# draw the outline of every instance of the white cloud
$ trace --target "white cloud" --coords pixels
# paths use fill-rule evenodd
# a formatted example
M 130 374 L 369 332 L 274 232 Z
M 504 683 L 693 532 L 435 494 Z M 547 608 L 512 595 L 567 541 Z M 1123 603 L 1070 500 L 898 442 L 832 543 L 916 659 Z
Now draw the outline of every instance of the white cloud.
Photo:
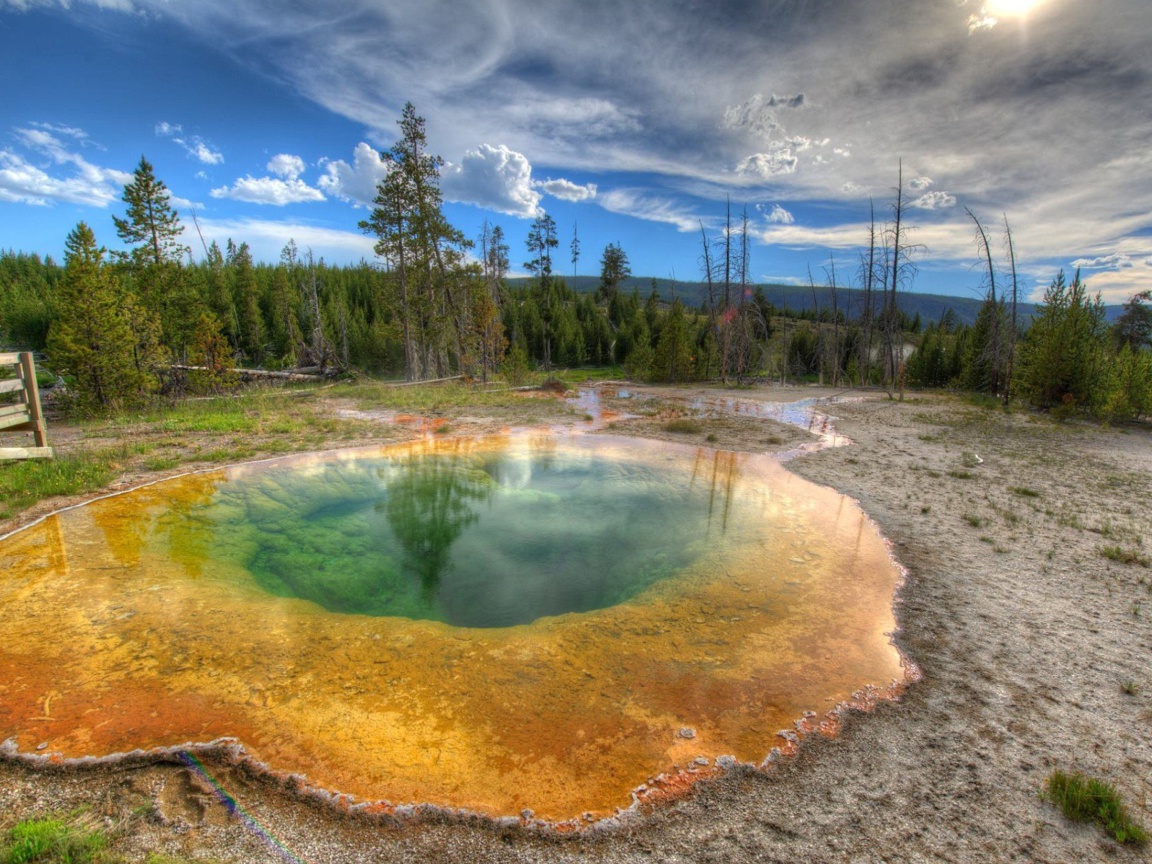
M 224 159 L 223 154 L 219 151 L 199 138 L 195 138 L 187 143 L 178 140 L 177 143 L 184 145 L 187 152 L 202 163 L 214 165 L 223 163 Z
M 364 141 L 355 146 L 352 165 L 342 160 L 320 160 L 325 172 L 318 182 L 319 188 L 329 195 L 366 207 L 372 206 L 377 193 L 378 184 L 387 176 L 388 169 L 376 150 Z
M 325 197 L 320 190 L 309 186 L 304 181 L 294 177 L 287 180 L 270 177 L 255 178 L 250 175 L 235 181 L 232 186 L 213 188 L 210 193 L 213 198 L 227 198 L 257 204 L 277 206 L 285 206 L 289 204 L 325 201 Z
M 752 133 L 758 135 L 769 137 L 782 129 L 775 108 L 795 109 L 803 107 L 805 100 L 804 93 L 791 97 L 782 97 L 774 94 L 767 99 L 758 93 L 742 104 L 728 106 L 725 110 L 723 120 L 724 128 Z
M 81 142 L 87 137 L 83 130 L 46 124 L 33 124 L 33 128 L 18 128 L 14 130 L 16 138 L 27 148 L 49 157 L 55 166 L 71 166 L 71 177 L 55 177 L 12 150 L 0 150 L 0 200 L 45 206 L 60 202 L 103 207 L 120 198 L 124 185 L 132 180 L 129 173 L 92 164 L 79 154 L 72 151 L 49 130 L 54 130 Z
M 790 146 L 781 142 L 777 142 L 768 152 L 752 154 L 739 162 L 736 168 L 738 174 L 766 179 L 795 173 L 799 165 L 799 160 Z
M 531 165 L 525 156 L 503 145 L 495 146 L 483 144 L 465 153 L 459 164 L 446 166 L 441 179 L 441 187 L 446 200 L 473 204 L 522 218 L 533 218 L 540 213 L 539 202 L 542 196 L 536 189 L 531 176 Z
M 562 178 L 554 179 L 536 183 L 537 188 L 542 189 L 547 195 L 571 202 L 580 202 L 596 198 L 597 185 L 592 183 L 584 185 L 577 184 Z
M 668 198 L 650 195 L 640 190 L 630 189 L 616 189 L 598 195 L 597 202 L 607 211 L 650 221 L 671 224 L 682 232 L 697 231 L 700 225 L 700 219 L 682 205 Z
M 771 211 L 766 217 L 766 221 L 772 224 L 792 224 L 796 221 L 791 213 L 778 204 L 774 204 Z
M 33 8 L 40 8 L 48 6 L 59 6 L 67 11 L 71 6 L 71 0 L 0 0 L 0 8 L 7 6 L 14 8 L 18 11 L 26 11 Z M 131 0 L 79 0 L 79 2 L 94 6 L 100 9 L 112 11 L 129 12 L 134 11 L 135 8 Z
M 187 154 L 204 164 L 214 165 L 223 163 L 224 159 L 223 154 L 216 148 L 199 136 L 184 136 L 182 124 L 173 124 L 166 121 L 160 121 L 154 125 L 154 132 L 157 137 L 169 138 L 175 143 L 184 149 Z
M 173 195 L 169 195 L 169 200 L 171 205 L 181 211 L 201 211 L 205 209 L 204 204 L 200 202 L 196 202 L 183 197 Z
M 909 181 L 910 188 L 919 191 L 925 190 L 932 186 L 934 182 L 931 178 L 920 176 Z
M 930 210 L 946 209 L 954 207 L 957 202 L 957 198 L 949 193 L 942 191 L 936 191 L 927 193 L 912 201 L 909 206 L 919 209 Z
M 968 23 L 968 30 L 970 34 L 979 31 L 992 29 L 997 25 L 998 21 L 996 17 L 986 14 L 982 8 L 979 13 L 975 13 L 969 16 Z
M 266 168 L 271 173 L 286 180 L 293 180 L 300 176 L 305 170 L 305 163 L 301 157 L 289 154 L 278 154 L 268 162 Z
M 1134 263 L 1129 255 L 1121 253 L 1093 258 L 1082 258 L 1074 260 L 1070 266 L 1074 268 L 1120 270 L 1134 267 Z
M 280 251 L 289 240 L 294 240 L 301 251 L 311 249 L 318 260 L 321 256 L 330 263 L 356 262 L 362 259 L 371 260 L 374 256 L 374 239 L 359 232 L 332 229 L 319 226 L 291 222 L 253 219 L 221 219 L 199 218 L 200 228 L 206 243 L 216 241 L 222 248 L 229 238 L 249 243 L 256 261 L 279 261 Z

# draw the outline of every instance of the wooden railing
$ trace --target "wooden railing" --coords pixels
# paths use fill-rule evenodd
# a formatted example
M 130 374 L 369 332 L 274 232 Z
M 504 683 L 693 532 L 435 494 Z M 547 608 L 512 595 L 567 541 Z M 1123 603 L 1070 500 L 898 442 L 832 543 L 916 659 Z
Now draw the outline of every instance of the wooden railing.
M 43 417 L 36 378 L 33 356 L 30 352 L 17 353 L 0 353 L 0 369 L 15 367 L 15 377 L 0 380 L 0 395 L 16 392 L 18 400 L 13 403 L 6 399 L 0 400 L 0 432 L 32 431 L 36 447 L 0 447 L 0 459 L 51 458 L 54 452 L 47 444 L 46 428 Z

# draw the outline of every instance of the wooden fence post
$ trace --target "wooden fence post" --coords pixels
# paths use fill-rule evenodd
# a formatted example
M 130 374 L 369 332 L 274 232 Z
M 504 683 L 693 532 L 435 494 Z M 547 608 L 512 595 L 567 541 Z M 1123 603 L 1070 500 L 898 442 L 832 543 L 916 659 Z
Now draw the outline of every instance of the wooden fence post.
M 0 393 L 17 391 L 21 401 L 13 405 L 0 405 L 0 431 L 32 431 L 36 447 L 0 447 L 0 459 L 51 458 L 54 453 L 47 443 L 47 436 L 37 384 L 33 356 L 29 351 L 20 353 L 0 353 L 0 365 L 14 366 L 18 377 L 0 382 Z

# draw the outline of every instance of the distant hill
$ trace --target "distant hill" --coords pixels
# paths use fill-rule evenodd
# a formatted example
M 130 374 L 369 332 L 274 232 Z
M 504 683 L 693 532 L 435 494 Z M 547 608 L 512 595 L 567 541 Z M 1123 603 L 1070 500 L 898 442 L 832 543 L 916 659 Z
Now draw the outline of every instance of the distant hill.
M 923 323 L 940 320 L 950 308 L 960 322 L 970 325 L 974 323 L 983 299 L 901 291 L 898 296 L 899 307 L 911 318 L 918 313 Z M 821 308 L 832 309 L 831 289 L 816 285 L 814 296 L 811 286 L 765 283 L 757 286 L 778 310 L 804 311 L 814 309 L 818 301 Z M 707 283 L 674 281 L 669 279 L 631 278 L 624 281 L 622 290 L 628 294 L 635 288 L 643 299 L 650 294 L 654 280 L 658 295 L 663 302 L 671 303 L 674 296 L 692 307 L 700 307 L 707 293 Z M 858 315 L 863 305 L 863 290 L 839 288 L 837 305 L 851 317 Z M 567 285 L 578 293 L 594 293 L 599 285 L 599 278 L 594 276 L 562 277 Z M 1018 303 L 1019 320 L 1026 325 L 1037 307 L 1031 303 Z M 1107 320 L 1114 320 L 1123 309 L 1119 306 L 1107 306 L 1106 311 Z M 526 277 L 507 280 L 513 287 L 525 287 L 532 281 Z

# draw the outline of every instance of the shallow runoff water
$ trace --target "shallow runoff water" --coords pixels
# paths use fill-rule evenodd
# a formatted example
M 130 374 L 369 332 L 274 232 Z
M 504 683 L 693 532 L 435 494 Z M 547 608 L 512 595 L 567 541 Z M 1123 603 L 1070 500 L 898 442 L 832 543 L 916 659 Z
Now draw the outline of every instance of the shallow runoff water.
M 755 764 L 791 740 L 796 721 L 807 716 L 817 723 L 840 705 L 900 685 L 907 673 L 891 640 L 893 595 L 901 575 L 876 529 L 851 500 L 791 475 L 770 457 L 603 436 L 532 432 L 479 439 L 447 439 L 283 459 L 184 476 L 61 512 L 0 541 L 0 737 L 11 749 L 66 760 L 233 737 L 270 770 L 305 775 L 307 785 L 386 805 L 428 803 L 497 816 L 531 811 L 540 819 L 596 818 L 628 806 L 658 777 L 697 777 L 725 758 Z

